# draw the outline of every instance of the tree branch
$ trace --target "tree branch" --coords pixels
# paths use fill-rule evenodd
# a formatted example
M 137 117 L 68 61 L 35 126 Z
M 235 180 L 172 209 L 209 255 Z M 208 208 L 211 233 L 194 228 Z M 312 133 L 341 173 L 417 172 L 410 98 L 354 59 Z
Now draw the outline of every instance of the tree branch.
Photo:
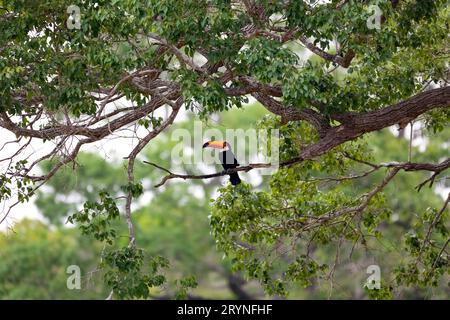
M 178 113 L 182 103 L 182 98 L 179 98 L 176 103 L 175 107 L 169 117 L 157 128 L 152 131 L 143 138 L 134 148 L 128 157 L 128 167 L 127 171 L 128 177 L 128 181 L 129 185 L 134 184 L 134 168 L 135 160 L 137 156 L 148 143 L 171 124 L 172 124 L 176 117 Z M 135 247 L 135 234 L 134 227 L 131 216 L 131 205 L 133 197 L 132 190 L 129 190 L 126 199 L 125 209 L 125 213 L 127 221 L 129 236 L 129 247 Z
M 275 114 L 281 116 L 282 122 L 304 120 L 314 126 L 318 132 L 319 137 L 324 137 L 328 131 L 331 127 L 325 117 L 315 111 L 311 109 L 298 109 L 294 107 L 285 107 L 279 102 L 267 95 L 259 92 L 256 92 L 251 95 L 256 98 L 266 109 Z
M 345 56 L 341 56 L 336 54 L 331 54 L 317 47 L 312 43 L 304 36 L 300 36 L 299 40 L 302 44 L 312 52 L 316 54 L 324 59 L 328 61 L 333 62 L 343 67 L 344 68 L 348 68 L 355 55 L 354 51 L 350 49 L 346 54 Z
M 395 172 L 394 176 L 399 170 L 410 171 L 424 171 L 441 172 L 450 167 L 450 158 L 449 158 L 438 164 L 426 163 L 397 163 L 399 162 L 384 163 L 377 165 L 347 156 L 352 160 L 366 164 L 372 167 L 373 169 L 359 175 L 337 178 L 328 178 L 316 179 L 319 180 L 331 180 L 338 181 L 356 179 L 365 177 L 381 168 L 386 168 L 391 169 Z M 208 179 L 228 175 L 235 172 L 248 172 L 254 169 L 269 168 L 275 166 L 270 163 L 260 163 L 250 164 L 246 166 L 242 166 L 210 174 L 194 175 L 196 174 L 181 174 L 175 173 L 166 168 L 154 163 L 146 161 L 143 162 L 167 173 L 167 174 L 159 183 L 154 186 L 156 188 L 160 187 L 165 184 L 170 179 L 197 180 Z M 296 157 L 279 164 L 279 167 L 285 167 L 297 164 L 307 159 Z

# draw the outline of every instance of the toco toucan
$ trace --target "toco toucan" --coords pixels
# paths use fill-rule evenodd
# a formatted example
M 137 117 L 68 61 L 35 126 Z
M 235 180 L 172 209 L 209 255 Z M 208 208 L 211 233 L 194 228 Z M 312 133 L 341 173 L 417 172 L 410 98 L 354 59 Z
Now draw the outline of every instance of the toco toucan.
M 209 141 L 203 144 L 203 148 L 209 147 L 221 150 L 219 157 L 223 167 L 226 170 L 238 167 L 239 163 L 234 155 L 231 150 L 230 144 L 225 141 Z M 234 172 L 229 175 L 231 184 L 234 185 L 241 183 L 241 180 L 237 172 Z

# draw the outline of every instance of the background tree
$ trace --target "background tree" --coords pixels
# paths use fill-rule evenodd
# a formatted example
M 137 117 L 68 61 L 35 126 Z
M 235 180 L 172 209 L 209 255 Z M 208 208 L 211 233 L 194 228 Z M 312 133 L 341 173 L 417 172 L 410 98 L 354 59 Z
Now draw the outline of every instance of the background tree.
M 0 201 L 27 201 L 62 169 L 76 163 L 79 152 L 87 146 L 131 131 L 137 140 L 127 158 L 124 181 L 120 187 L 103 175 L 104 182 L 109 188 L 87 196 L 84 206 L 67 218 L 83 232 L 104 243 L 103 266 L 106 284 L 117 298 L 151 297 L 149 288 L 164 286 L 168 260 L 158 256 L 147 257 L 136 243 L 136 230 L 132 217 L 132 205 L 145 191 L 139 179 L 136 159 L 143 149 L 173 123 L 183 105 L 203 121 L 213 113 L 241 106 L 251 95 L 272 114 L 258 124 L 264 128 L 278 128 L 281 133 L 281 168 L 266 185 L 256 188 L 246 183 L 236 188 L 221 187 L 212 207 L 211 228 L 218 247 L 229 257 L 233 268 L 260 282 L 268 294 L 284 295 L 293 282 L 307 285 L 320 277 L 332 282 L 345 246 L 353 250 L 377 248 L 392 228 L 388 227 L 395 204 L 396 194 L 381 195 L 382 190 L 402 179 L 421 178 L 418 197 L 434 197 L 425 188 L 445 179 L 445 172 L 450 166 L 448 144 L 430 145 L 429 153 L 409 152 L 406 143 L 399 163 L 374 153 L 375 133 L 398 123 L 402 129 L 411 121 L 418 121 L 433 139 L 444 142 L 449 121 L 450 89 L 448 85 L 448 9 L 445 1 L 327 1 L 313 5 L 305 1 L 74 1 L 17 1 L 1 0 L 0 5 L 0 126 L 16 136 L 1 147 L 14 149 L 0 162 L 6 167 L 0 177 Z M 379 291 L 369 291 L 373 297 L 388 297 L 401 285 L 437 286 L 449 269 L 448 250 L 448 198 L 412 213 L 393 211 L 408 223 L 404 229 L 405 253 Z M 207 177 L 170 171 L 159 166 L 152 169 L 168 173 L 159 185 L 168 184 L 177 178 L 197 180 L 227 174 L 222 172 Z M 368 6 L 377 3 L 382 13 L 380 28 L 368 28 L 367 20 L 374 17 Z M 177 281 L 179 297 L 185 296 L 187 289 L 196 285 L 196 281 L 189 277 Z M 76 4 L 82 13 L 80 27 L 68 17 L 67 7 Z M 125 217 L 128 242 L 124 245 L 117 224 L 121 214 Z M 294 49 L 302 46 L 321 59 L 304 60 Z M 43 154 L 34 153 L 35 140 L 52 146 L 52 150 Z M 247 172 L 262 167 L 250 164 L 235 170 Z M 51 219 L 59 223 L 64 215 L 56 214 Z M 166 116 L 158 115 L 164 106 L 169 109 Z M 6 209 L 1 221 L 6 219 L 11 210 Z M 93 183 L 86 190 L 100 189 Z M 45 172 L 37 170 L 40 163 Z
M 61 229 L 57 230 L 50 228 L 41 222 L 29 220 L 23 220 L 15 226 L 15 234 L 7 236 L 1 233 L 0 238 L 1 249 L 0 256 L 2 263 L 0 270 L 0 299 L 97 299 L 108 295 L 107 289 L 97 275 L 99 271 L 96 266 L 98 257 L 101 253 L 101 246 L 85 237 L 80 235 L 78 231 L 73 229 Z M 69 265 L 78 265 L 81 270 L 81 290 L 69 290 L 66 284 L 68 276 L 67 269 Z

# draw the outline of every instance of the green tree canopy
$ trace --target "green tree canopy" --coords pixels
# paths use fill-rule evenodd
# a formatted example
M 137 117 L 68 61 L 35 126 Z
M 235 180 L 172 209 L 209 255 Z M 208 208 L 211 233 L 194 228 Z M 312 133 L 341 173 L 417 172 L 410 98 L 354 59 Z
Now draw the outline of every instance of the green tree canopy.
M 183 106 L 194 119 L 208 120 L 215 113 L 243 107 L 251 96 L 270 113 L 258 122 L 259 128 L 277 128 L 280 132 L 280 168 L 266 183 L 257 188 L 247 183 L 219 188 L 211 208 L 211 230 L 219 249 L 229 257 L 234 269 L 260 281 L 267 293 L 285 295 L 291 283 L 309 284 L 319 277 L 332 280 L 343 246 L 367 248 L 373 237 L 375 245 L 382 241 L 395 208 L 396 191 L 388 188 L 401 178 L 416 183 L 418 192 L 413 195 L 415 185 L 410 184 L 411 197 L 432 197 L 425 187 L 448 182 L 444 174 L 449 167 L 447 127 L 450 121 L 448 6 L 445 0 L 303 1 L 154 0 L 64 1 L 0 0 L 0 126 L 2 130 L 2 148 L 9 153 L 0 160 L 0 200 L 14 204 L 27 201 L 50 182 L 61 169 L 77 165 L 78 153 L 88 146 L 100 142 L 114 144 L 114 137 L 131 131 L 136 139 L 126 161 L 121 187 L 101 175 L 106 189 L 88 195 L 83 206 L 67 218 L 85 234 L 93 236 L 109 248 L 104 255 L 105 281 L 117 298 L 149 297 L 149 288 L 164 285 L 162 271 L 169 266 L 165 258 L 154 255 L 144 267 L 145 254 L 136 242 L 139 236 L 133 222 L 133 206 L 146 190 L 137 176 L 137 159 L 143 149 L 174 123 Z M 390 297 L 393 289 L 403 285 L 437 286 L 449 269 L 448 244 L 448 211 L 450 196 L 446 194 L 443 201 L 432 200 L 433 205 L 400 218 L 415 220 L 397 241 L 404 246 L 404 254 L 381 289 L 370 292 L 375 297 Z M 373 154 L 378 132 L 395 125 L 401 129 L 415 121 L 430 140 L 423 155 L 404 142 L 396 156 Z M 166 175 L 159 187 L 184 177 L 185 183 L 210 178 L 183 174 L 158 166 L 146 168 Z M 125 217 L 128 243 L 122 244 L 114 227 L 121 215 Z M 197 282 L 189 277 L 178 280 L 180 297 Z M 332 253 L 322 257 L 311 248 L 327 246 Z M 234 171 L 257 171 L 260 166 L 249 164 Z M 6 207 L 0 222 L 4 222 L 11 211 Z M 165 107 L 168 111 L 164 117 L 159 114 Z M 39 154 L 35 144 L 44 145 Z M 53 222 L 64 217 L 53 215 Z

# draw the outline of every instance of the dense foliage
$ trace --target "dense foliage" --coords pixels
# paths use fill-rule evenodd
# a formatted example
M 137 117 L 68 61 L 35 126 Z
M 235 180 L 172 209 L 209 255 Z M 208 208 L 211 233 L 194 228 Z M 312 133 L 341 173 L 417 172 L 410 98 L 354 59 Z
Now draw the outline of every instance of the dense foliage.
M 258 120 L 259 128 L 280 130 L 280 169 L 258 187 L 248 183 L 204 191 L 205 200 L 212 198 L 210 227 L 218 249 L 226 255 L 233 271 L 259 281 L 268 295 L 286 295 L 294 284 L 309 286 L 323 280 L 333 283 L 344 253 L 351 258 L 384 246 L 386 238 L 401 244 L 402 258 L 387 267 L 380 290 L 368 290 L 370 298 L 391 298 L 401 286 L 439 286 L 449 278 L 449 191 L 442 200 L 428 186 L 448 187 L 448 125 L 450 121 L 448 6 L 445 0 L 304 1 L 152 0 L 42 0 L 0 0 L 0 123 L 3 149 L 11 151 L 1 161 L 0 200 L 12 208 L 38 194 L 37 204 L 55 227 L 68 220 L 104 246 L 101 254 L 105 283 L 115 298 L 150 298 L 154 289 L 166 285 L 170 262 L 163 252 L 146 253 L 139 240 L 148 230 L 133 223 L 135 205 L 152 187 L 143 184 L 142 172 L 168 173 L 167 169 L 136 165 L 142 150 L 173 124 L 183 105 L 190 117 L 208 122 L 216 113 L 246 107 L 251 95 L 270 113 Z M 88 159 L 92 166 L 82 167 L 83 184 L 73 183 L 71 168 L 83 163 L 82 149 L 97 142 L 114 143 L 113 138 L 131 131 L 135 141 L 123 167 L 112 167 L 109 175 L 95 168 L 108 166 L 101 158 Z M 419 131 L 429 137 L 420 153 L 402 139 L 395 151 L 388 147 L 385 129 L 398 124 L 401 135 L 409 122 L 421 125 Z M 199 281 L 189 275 L 175 274 L 173 296 L 183 298 Z M 57 193 L 77 193 L 85 204 L 70 203 L 47 193 L 49 185 Z M 401 180 L 410 193 L 401 199 L 392 185 Z M 153 156 L 141 155 L 150 161 L 163 160 L 163 150 Z M 35 142 L 50 147 L 50 151 L 35 152 Z M 379 28 L 371 28 L 367 22 L 379 17 Z M 206 184 L 201 180 L 188 180 L 177 184 Z M 10 210 L 5 208 L 0 224 L 8 218 Z M 391 225 L 399 220 L 404 224 L 398 230 Z M 382 15 L 374 17 L 373 5 Z M 174 147 L 166 139 L 165 149 Z M 182 167 L 189 170 L 199 173 L 198 168 Z M 120 235 L 125 229 L 127 241 Z M 372 264 L 380 264 L 381 255 Z M 166 210 L 183 210 L 175 206 Z

